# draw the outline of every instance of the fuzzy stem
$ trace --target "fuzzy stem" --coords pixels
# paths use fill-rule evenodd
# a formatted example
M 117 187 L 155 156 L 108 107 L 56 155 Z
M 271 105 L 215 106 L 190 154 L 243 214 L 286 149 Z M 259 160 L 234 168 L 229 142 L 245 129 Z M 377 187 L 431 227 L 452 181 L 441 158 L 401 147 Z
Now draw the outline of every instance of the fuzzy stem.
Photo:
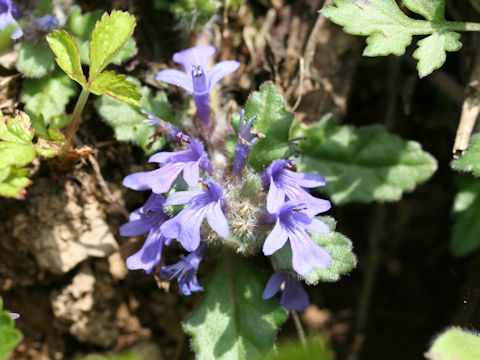
M 304 330 L 300 319 L 296 310 L 291 310 L 291 312 L 290 312 L 294 322 L 299 338 L 300 341 L 303 347 L 307 346 L 306 345 L 306 338 Z
M 71 148 L 72 140 L 74 135 L 78 129 L 81 122 L 81 115 L 88 99 L 90 92 L 86 87 L 83 87 L 74 109 L 71 121 L 68 128 L 66 132 L 66 138 L 61 157 L 64 157 L 67 151 Z
M 444 27 L 445 28 L 449 30 L 457 31 L 480 32 L 480 23 L 466 22 L 447 22 Z

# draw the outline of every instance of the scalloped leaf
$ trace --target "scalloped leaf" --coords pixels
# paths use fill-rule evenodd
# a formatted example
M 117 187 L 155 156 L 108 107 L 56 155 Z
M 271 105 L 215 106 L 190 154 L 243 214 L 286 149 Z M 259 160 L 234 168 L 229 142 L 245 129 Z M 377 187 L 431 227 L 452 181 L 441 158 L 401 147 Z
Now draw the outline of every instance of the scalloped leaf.
M 154 138 L 155 128 L 150 126 L 145 122 L 146 116 L 140 112 L 138 107 L 124 103 L 106 95 L 103 95 L 95 101 L 95 107 L 102 118 L 114 129 L 116 138 L 120 141 L 126 141 L 138 144 L 147 154 L 151 154 L 161 149 L 165 142 L 164 137 Z M 138 80 L 129 78 L 132 82 L 136 83 L 142 96 L 142 108 L 153 113 L 165 121 L 172 123 L 176 123 L 176 121 L 165 93 L 160 90 L 154 97 L 148 87 L 140 87 Z
M 21 96 L 21 100 L 25 105 L 25 111 L 33 117 L 42 115 L 47 123 L 55 116 L 65 114 L 66 110 L 66 106 L 70 99 L 77 91 L 77 87 L 63 71 L 57 69 L 48 75 L 40 79 L 27 79 L 25 82 L 24 90 Z
M 57 63 L 68 76 L 73 80 L 79 83 L 80 85 L 85 86 L 86 82 L 86 79 L 81 66 L 79 50 L 78 46 L 73 37 L 65 31 L 55 30 L 47 36 L 47 41 L 50 47 L 55 54 Z
M 417 67 L 420 77 L 425 76 L 442 66 L 446 58 L 446 51 L 458 51 L 462 46 L 459 40 L 460 35 L 454 31 L 450 31 L 444 16 L 445 0 L 403 0 L 404 4 L 412 11 L 421 15 L 427 20 L 419 20 L 408 17 L 398 6 L 395 0 L 334 0 L 334 4 L 325 8 L 320 12 L 333 22 L 344 27 L 345 32 L 354 35 L 367 36 L 367 46 L 364 51 L 365 56 L 383 56 L 391 54 L 399 56 L 404 54 L 407 46 L 411 44 L 413 35 L 431 35 L 418 42 L 419 47 L 414 53 L 414 58 L 419 60 Z M 461 27 L 455 25 L 455 29 Z
M 452 168 L 458 171 L 468 172 L 472 173 L 476 177 L 480 176 L 480 134 L 475 134 L 471 139 L 469 147 L 465 154 L 459 158 L 452 161 Z
M 14 118 L 3 118 L 0 114 L 0 168 L 7 168 L 13 166 L 22 167 L 30 163 L 35 157 L 35 150 L 33 146 L 32 141 L 34 135 L 28 115 L 19 111 Z
M 90 63 L 89 76 L 89 81 L 93 81 L 105 68 L 108 64 L 112 62 L 115 56 L 120 49 L 131 36 L 136 25 L 135 17 L 127 12 L 113 10 L 110 15 L 105 13 L 100 21 L 96 25 L 92 35 L 89 52 Z
M 268 279 L 268 275 L 254 268 L 238 255 L 230 254 L 227 259 L 221 259 L 218 263 L 214 275 L 205 285 L 205 294 L 202 303 L 190 315 L 183 324 L 184 329 L 192 338 L 192 346 L 198 359 L 235 360 L 244 360 L 257 358 L 273 347 L 275 338 L 279 327 L 287 318 L 287 313 L 275 299 L 262 300 L 263 289 Z
M 314 126 L 308 129 L 298 125 L 292 130 L 292 138 L 306 136 L 306 140 L 298 143 L 303 152 L 297 161 L 299 172 L 316 173 L 323 175 L 326 180 L 326 186 L 321 189 L 331 196 L 332 200 L 336 203 L 384 201 L 398 201 L 406 191 L 411 191 L 419 184 L 430 178 L 437 168 L 437 163 L 434 157 L 422 150 L 421 146 L 417 142 L 404 140 L 395 135 L 388 133 L 383 126 L 376 125 L 357 128 L 350 126 L 339 126 L 333 118 L 327 116 Z
M 288 132 L 293 120 L 293 114 L 285 110 L 285 100 L 275 87 L 272 82 L 267 82 L 261 85 L 259 90 L 250 94 L 245 107 L 245 118 L 249 119 L 254 116 L 258 116 L 257 117 L 252 128 L 266 136 L 260 139 L 255 143 L 250 151 L 250 157 L 249 164 L 257 171 L 261 171 L 273 161 L 279 158 L 283 158 L 288 157 L 291 153 L 288 141 Z M 234 127 L 237 132 L 238 126 L 238 121 Z M 237 117 L 232 117 L 233 121 Z
M 53 70 L 55 66 L 54 55 L 43 39 L 39 43 L 21 42 L 15 45 L 15 49 L 18 51 L 19 56 L 15 65 L 17 70 L 25 76 L 29 78 L 40 78 L 46 75 Z
M 116 99 L 132 105 L 140 106 L 141 94 L 136 90 L 136 86 L 134 83 L 127 80 L 125 75 L 116 74 L 112 71 L 105 71 L 96 76 L 94 80 L 88 83 L 88 88 L 93 94 L 100 95 L 106 94 Z
M 428 351 L 425 355 L 425 359 L 436 360 L 476 360 L 480 359 L 480 336 L 475 333 L 469 332 L 460 328 L 453 327 L 446 330 L 437 337 Z
M 10 198 L 23 199 L 26 194 L 26 188 L 33 182 L 25 176 L 28 175 L 28 170 L 24 169 L 18 169 L 12 166 L 8 166 L 10 167 L 0 168 L 0 195 L 6 197 Z

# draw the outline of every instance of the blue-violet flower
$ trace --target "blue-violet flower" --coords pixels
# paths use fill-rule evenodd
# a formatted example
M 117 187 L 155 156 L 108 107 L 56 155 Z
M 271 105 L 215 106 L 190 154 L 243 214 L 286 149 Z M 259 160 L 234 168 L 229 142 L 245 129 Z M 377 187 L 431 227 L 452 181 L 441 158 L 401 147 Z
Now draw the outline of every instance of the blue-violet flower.
M 37 20 L 37 28 L 41 31 L 45 33 L 49 33 L 60 25 L 56 17 L 52 15 L 45 15 L 43 16 Z
M 160 230 L 160 225 L 170 218 L 163 210 L 163 206 L 165 199 L 160 195 L 152 193 L 145 204 L 143 206 L 131 213 L 129 222 L 120 227 L 120 235 L 125 236 L 137 236 L 149 232 L 147 237 L 143 246 L 139 251 L 127 258 L 126 263 L 128 269 L 132 270 L 143 269 L 149 274 L 156 265 L 160 263 L 162 253 L 162 249 L 164 244 L 168 246 L 172 240 L 164 237 Z
M 16 313 L 10 313 L 10 317 L 15 320 L 19 318 L 20 318 L 20 314 Z
M 247 157 L 249 150 L 258 139 L 258 133 L 254 133 L 251 131 L 253 123 L 256 119 L 256 116 L 254 116 L 247 121 L 244 120 L 244 110 L 242 110 L 240 116 L 238 131 L 238 140 L 234 155 L 233 169 L 232 173 L 240 177 L 243 165 Z
M 288 202 L 279 208 L 279 212 L 271 216 L 270 220 L 276 221 L 274 228 L 267 237 L 263 246 L 263 252 L 266 256 L 271 255 L 283 247 L 288 239 L 290 243 L 292 254 L 292 266 L 295 271 L 305 277 L 313 268 L 324 268 L 329 266 L 332 261 L 332 256 L 326 250 L 315 243 L 306 230 L 317 233 L 330 233 L 330 228 L 319 220 L 308 216 L 304 213 L 305 209 L 304 204 L 297 204 Z
M 306 205 L 305 213 L 312 217 L 318 214 L 329 210 L 331 206 L 330 201 L 316 198 L 302 188 L 312 188 L 325 185 L 325 180 L 323 176 L 317 174 L 299 173 L 289 170 L 295 168 L 295 161 L 281 159 L 273 162 L 265 171 L 263 175 L 263 180 L 264 186 L 270 185 L 267 197 L 267 210 L 271 213 L 276 213 L 278 209 L 285 201 L 285 197 L 297 204 L 301 203 Z
M 147 116 L 147 119 L 144 120 L 144 122 L 149 124 L 150 127 L 155 126 L 159 127 L 160 131 L 165 134 L 169 136 L 172 140 L 179 140 L 178 134 L 182 132 L 177 127 L 170 123 L 161 119 L 152 113 L 146 110 L 142 109 L 139 111 Z
M 262 297 L 264 300 L 269 299 L 275 295 L 283 286 L 283 292 L 280 300 L 280 304 L 289 311 L 293 310 L 302 311 L 308 307 L 309 303 L 309 298 L 307 293 L 301 284 L 301 283 L 294 275 L 287 271 L 280 271 L 274 273 L 270 278 L 265 287 Z
M 203 291 L 203 287 L 200 286 L 197 279 L 197 273 L 199 265 L 208 249 L 207 244 L 201 244 L 197 249 L 186 256 L 182 255 L 180 257 L 180 261 L 172 265 L 161 267 L 159 273 L 161 277 L 170 279 L 177 278 L 179 289 L 181 294 L 186 296 L 191 295 L 192 292 L 196 292 Z
M 15 40 L 19 38 L 23 35 L 23 31 L 15 19 L 15 18 L 19 18 L 24 17 L 22 13 L 15 5 L 11 0 L 0 0 L 0 30 L 6 29 L 8 25 L 13 26 L 14 30 L 10 37 Z
M 197 46 L 178 52 L 173 55 L 173 60 L 184 66 L 185 72 L 173 69 L 169 69 L 161 71 L 156 75 L 156 80 L 161 81 L 184 88 L 188 92 L 193 96 L 198 112 L 199 116 L 207 128 L 209 125 L 209 94 L 215 84 L 224 77 L 238 69 L 240 62 L 232 60 L 222 61 L 216 64 L 211 68 L 207 70 L 208 62 L 215 52 L 214 46 Z
M 162 164 L 159 169 L 151 171 L 134 173 L 124 178 L 123 185 L 134 190 L 147 190 L 151 189 L 154 193 L 161 194 L 169 191 L 173 182 L 177 179 L 178 175 L 183 171 L 183 178 L 190 187 L 196 187 L 200 179 L 200 168 L 212 175 L 213 169 L 207 155 L 201 142 L 191 139 L 186 136 L 182 136 L 183 141 L 189 142 L 189 149 L 176 152 L 160 152 L 155 154 L 150 157 L 149 162 L 154 162 Z
M 212 180 L 206 180 L 203 184 L 205 189 L 197 190 L 176 192 L 169 197 L 164 205 L 175 205 L 190 204 L 173 218 L 165 222 L 161 227 L 162 233 L 167 237 L 177 239 L 187 251 L 192 251 L 196 250 L 200 243 L 200 228 L 204 218 L 206 217 L 209 225 L 221 238 L 229 238 L 229 229 L 228 222 L 224 214 L 225 204 L 222 188 Z

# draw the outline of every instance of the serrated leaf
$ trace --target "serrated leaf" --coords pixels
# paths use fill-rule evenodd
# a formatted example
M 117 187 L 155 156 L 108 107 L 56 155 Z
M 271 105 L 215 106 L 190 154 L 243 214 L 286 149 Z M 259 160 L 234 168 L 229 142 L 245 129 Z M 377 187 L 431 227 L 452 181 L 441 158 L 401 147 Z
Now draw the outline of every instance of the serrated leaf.
M 255 143 L 250 151 L 250 158 L 249 163 L 255 170 L 260 171 L 276 159 L 287 157 L 290 155 L 290 148 L 288 142 L 288 132 L 293 120 L 293 114 L 285 111 L 285 102 L 282 96 L 271 82 L 266 82 L 261 86 L 259 91 L 251 93 L 247 101 L 245 108 L 245 118 L 249 119 L 253 116 L 257 116 L 253 126 L 253 129 L 265 135 L 265 137 L 260 139 Z
M 460 328 L 453 327 L 448 329 L 438 336 L 433 343 L 433 344 L 425 355 L 426 359 L 437 360 L 476 360 L 480 359 L 480 338 L 477 334 L 466 331 Z
M 418 60 L 417 69 L 420 77 L 426 76 L 442 66 L 446 59 L 446 51 L 459 51 L 463 44 L 459 41 L 460 35 L 458 32 L 446 31 L 435 33 L 417 42 L 418 48 L 413 54 L 413 57 Z
M 242 360 L 258 358 L 272 347 L 279 327 L 286 320 L 287 314 L 275 299 L 262 300 L 262 294 L 269 275 L 258 271 L 239 256 L 231 254 L 228 258 L 220 260 L 213 276 L 205 285 L 205 293 L 203 301 L 183 323 L 184 330 L 192 337 L 192 346 L 199 360 L 213 359 L 220 360 Z
M 326 186 L 321 188 L 331 196 L 332 200 L 336 203 L 384 201 L 396 201 L 400 199 L 403 193 L 414 189 L 416 185 L 425 181 L 432 176 L 438 166 L 435 158 L 423 150 L 417 142 L 404 140 L 395 135 L 388 133 L 382 126 L 376 125 L 357 128 L 350 126 L 339 126 L 332 117 L 326 117 L 309 130 L 298 126 L 292 131 L 292 138 L 304 136 L 308 139 L 300 142 L 299 146 L 303 151 L 302 155 L 297 159 L 299 172 L 322 174 L 326 179 Z
M 32 162 L 35 157 L 35 150 L 32 145 L 26 145 L 24 144 L 4 141 L 0 143 L 0 168 L 1 168 L 13 165 L 20 167 L 24 166 Z
M 456 51 L 460 49 L 459 34 L 449 30 L 456 30 L 463 27 L 455 23 L 449 28 L 449 24 L 444 17 L 444 0 L 403 0 L 404 4 L 411 10 L 424 16 L 426 20 L 412 19 L 400 10 L 395 0 L 334 0 L 335 4 L 320 11 L 333 22 L 344 27 L 344 31 L 350 34 L 367 36 L 367 46 L 364 51 L 365 56 L 384 56 L 390 54 L 399 56 L 404 54 L 407 46 L 411 43 L 413 35 L 436 35 L 422 40 L 417 44 L 421 47 L 415 53 L 415 58 L 420 60 L 417 68 L 421 77 L 428 75 L 444 63 L 446 51 Z
M 27 77 L 32 78 L 40 78 L 46 75 L 54 69 L 55 64 L 54 55 L 43 39 L 37 43 L 23 42 L 16 44 L 15 48 L 18 52 L 19 55 L 16 64 L 17 70 Z
M 31 124 L 30 119 L 27 114 L 21 111 L 18 111 L 14 118 L 4 118 L 0 111 L 0 140 L 30 145 L 35 134 L 31 128 Z
M 480 223 L 478 220 L 480 216 L 480 184 L 478 180 L 468 176 L 462 176 L 457 179 L 458 191 L 454 200 L 453 213 L 453 219 L 454 223 L 452 231 L 451 250 L 454 256 L 466 256 L 480 247 L 480 238 L 478 235 L 480 232 Z
M 464 155 L 459 158 L 452 161 L 452 166 L 454 170 L 460 171 L 471 172 L 475 176 L 480 176 L 480 134 L 475 134 L 471 139 L 469 148 Z
M 95 107 L 102 118 L 114 129 L 116 138 L 120 141 L 126 141 L 133 142 L 139 145 L 147 154 L 151 154 L 157 151 L 163 146 L 165 142 L 163 138 L 157 139 L 152 138 L 155 132 L 154 128 L 149 126 L 144 120 L 146 119 L 145 115 L 141 113 L 139 108 L 135 106 L 126 104 L 104 94 L 96 100 Z M 147 110 L 153 113 L 160 118 L 168 122 L 175 123 L 175 120 L 165 93 L 160 90 L 154 97 L 146 86 L 139 88 L 142 98 L 142 107 Z
M 89 58 L 90 58 L 89 81 L 92 81 L 113 59 L 116 54 L 125 43 L 132 35 L 136 24 L 135 17 L 126 12 L 114 10 L 109 16 L 106 12 L 102 18 L 96 25 L 92 35 L 92 39 L 90 45 Z
M 339 280 L 341 276 L 351 271 L 356 265 L 356 258 L 352 250 L 352 243 L 347 237 L 340 233 L 335 231 L 336 223 L 334 219 L 330 217 L 323 216 L 318 218 L 330 227 L 332 232 L 328 234 L 324 234 L 310 233 L 313 240 L 319 245 L 329 252 L 333 260 L 330 266 L 322 269 L 318 268 L 312 270 L 308 275 L 304 277 L 305 282 L 310 285 L 314 285 L 321 281 L 335 282 Z M 292 254 L 290 244 L 286 243 L 281 249 L 273 254 L 273 259 L 276 270 L 288 270 L 294 272 L 292 265 Z
M 79 83 L 80 85 L 85 86 L 86 83 L 86 79 L 83 72 L 80 61 L 79 48 L 73 37 L 65 31 L 55 30 L 47 36 L 47 41 L 50 47 L 55 54 L 57 63 L 68 76 L 73 80 Z
M 66 106 L 70 99 L 76 92 L 77 87 L 62 70 L 57 69 L 42 79 L 28 79 L 25 81 L 24 90 L 21 97 L 21 101 L 25 104 L 25 109 L 32 117 L 42 115 L 47 123 L 52 117 L 66 113 Z
M 0 299 L 0 359 L 7 359 L 12 351 L 20 342 L 22 338 L 22 335 L 20 331 L 14 327 L 15 321 L 11 318 L 10 313 L 3 309 L 3 303 Z M 1 194 L 1 187 L 0 192 Z
M 29 173 L 26 169 L 17 169 L 14 167 L 6 167 L 4 168 L 0 168 L 0 194 L 1 196 L 19 199 L 24 199 L 26 192 L 25 188 L 33 182 L 25 176 Z
M 88 83 L 88 88 L 93 94 L 100 95 L 106 94 L 116 99 L 132 105 L 140 106 L 141 94 L 136 89 L 135 84 L 127 80 L 125 75 L 116 74 L 112 71 L 105 71 L 96 76 L 94 80 Z

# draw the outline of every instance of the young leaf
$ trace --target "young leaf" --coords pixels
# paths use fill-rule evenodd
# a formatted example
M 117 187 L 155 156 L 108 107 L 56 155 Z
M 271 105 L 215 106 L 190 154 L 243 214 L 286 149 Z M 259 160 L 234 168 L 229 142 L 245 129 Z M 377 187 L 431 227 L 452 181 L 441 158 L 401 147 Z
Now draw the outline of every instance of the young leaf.
M 339 126 L 332 117 L 325 117 L 320 122 L 310 129 L 305 129 L 297 125 L 292 132 L 292 138 L 306 136 L 307 140 L 300 142 L 299 147 L 304 151 L 298 160 L 299 171 L 322 174 L 326 179 L 326 186 L 321 189 L 326 191 L 336 203 L 383 201 L 398 201 L 404 192 L 413 190 L 416 185 L 429 179 L 437 168 L 437 162 L 431 155 L 421 149 L 420 144 L 412 141 L 406 141 L 387 132 L 382 126 L 376 125 L 359 128 L 348 126 Z
M 477 334 L 466 331 L 459 328 L 453 327 L 448 329 L 438 336 L 433 343 L 433 344 L 425 355 L 426 359 L 435 360 L 476 360 L 480 359 L 480 338 Z
M 392 54 L 399 56 L 404 54 L 407 46 L 411 43 L 413 35 L 432 35 L 418 42 L 419 47 L 413 56 L 420 61 L 417 67 L 420 77 L 426 76 L 443 65 L 446 57 L 446 51 L 458 51 L 462 45 L 458 40 L 460 35 L 452 30 L 460 30 L 464 28 L 464 24 L 447 22 L 444 17 L 445 0 L 404 0 L 403 3 L 411 10 L 423 16 L 427 20 L 417 20 L 409 17 L 401 11 L 395 0 L 334 0 L 335 5 L 322 9 L 322 14 L 335 23 L 343 26 L 345 31 L 350 34 L 367 36 L 367 46 L 364 51 L 365 56 L 381 56 Z
M 28 170 L 24 169 L 18 169 L 12 166 L 8 166 L 10 167 L 0 168 L 0 194 L 1 196 L 19 199 L 24 199 L 26 192 L 25 188 L 33 182 L 25 176 L 28 174 Z
M 138 107 L 121 102 L 109 96 L 103 95 L 96 100 L 95 107 L 102 118 L 114 129 L 116 138 L 120 141 L 126 141 L 133 142 L 139 145 L 147 154 L 151 154 L 159 150 L 163 146 L 165 142 L 163 138 L 153 139 L 155 131 L 154 127 L 150 127 L 145 121 L 146 117 L 140 111 Z M 175 119 L 169 105 L 168 100 L 164 92 L 159 91 L 154 97 L 148 87 L 142 87 L 138 89 L 142 95 L 142 107 L 146 110 L 151 112 L 167 122 L 175 123 Z M 132 79 L 139 86 L 139 82 Z
M 0 359 L 7 359 L 12 351 L 20 342 L 22 338 L 22 335 L 20 331 L 14 327 L 15 321 L 11 317 L 9 312 L 3 310 L 3 303 L 0 298 Z
M 352 250 L 352 243 L 347 237 L 340 233 L 335 231 L 336 223 L 334 219 L 329 217 L 318 217 L 318 219 L 324 222 L 330 227 L 332 232 L 328 234 L 324 234 L 310 233 L 313 240 L 331 254 L 333 261 L 329 267 L 321 269 L 313 269 L 304 279 L 308 285 L 314 285 L 321 281 L 335 282 L 339 280 L 341 275 L 345 274 L 352 270 L 356 265 L 356 258 Z M 294 271 L 292 267 L 292 254 L 290 245 L 288 243 L 273 255 L 273 260 L 277 270 L 287 270 Z
M 79 83 L 80 85 L 85 86 L 86 80 L 81 66 L 79 53 L 79 49 L 77 44 L 71 35 L 64 31 L 55 30 L 47 36 L 47 40 L 52 50 L 55 54 L 57 63 L 68 76 L 73 80 Z
M 2 118 L 0 115 L 0 168 L 5 168 L 13 166 L 22 167 L 30 163 L 35 157 L 35 150 L 31 142 L 33 138 L 33 129 L 32 131 L 29 117 L 24 112 L 18 112 L 14 118 Z
M 288 135 L 289 129 L 293 120 L 293 114 L 285 111 L 285 102 L 282 96 L 271 82 L 266 82 L 261 86 L 259 91 L 251 93 L 247 101 L 244 118 L 249 119 L 254 116 L 258 116 L 254 123 L 253 129 L 265 135 L 265 137 L 259 139 L 251 149 L 251 155 L 249 163 L 255 170 L 260 171 L 265 167 L 269 165 L 273 160 L 286 157 L 290 155 L 290 148 L 288 142 Z
M 480 176 L 480 134 L 475 134 L 471 139 L 469 148 L 463 156 L 459 158 L 452 161 L 452 168 L 458 171 L 470 172 L 476 177 Z
M 21 96 L 21 100 L 25 105 L 25 111 L 33 117 L 42 115 L 47 123 L 52 117 L 66 113 L 66 106 L 69 100 L 76 92 L 76 86 L 62 70 L 56 69 L 48 75 L 40 79 L 28 79 L 25 81 L 24 90 Z
M 133 33 L 136 24 L 135 17 L 126 12 L 113 10 L 110 15 L 105 13 L 96 25 L 92 35 L 92 40 L 90 44 L 90 49 L 89 56 L 90 60 L 89 81 L 94 80 L 113 59 L 116 54 Z
M 452 233 L 452 238 L 450 246 L 452 253 L 456 256 L 465 256 L 469 254 L 480 246 L 480 237 L 478 236 L 480 229 L 480 222 L 478 221 L 480 214 L 480 184 L 478 180 L 468 176 L 463 176 L 458 178 L 457 185 L 459 189 L 454 200 L 453 213 L 453 217 L 454 223 Z
M 224 360 L 242 360 L 258 358 L 272 347 L 279 327 L 286 320 L 287 314 L 275 299 L 262 300 L 262 294 L 269 275 L 258 271 L 239 256 L 232 254 L 226 258 L 219 261 L 214 275 L 205 286 L 205 294 L 202 303 L 183 323 L 185 331 L 192 336 L 192 346 L 199 360 L 209 359 Z
M 126 80 L 126 76 L 116 74 L 112 71 L 104 71 L 94 78 L 94 80 L 88 83 L 88 88 L 93 94 L 100 95 L 106 94 L 116 99 L 132 105 L 140 106 L 141 94 L 137 91 L 134 83 Z
M 17 70 L 27 77 L 34 78 L 39 78 L 44 76 L 53 70 L 55 65 L 54 56 L 47 44 L 43 40 L 37 43 L 23 42 L 16 44 L 15 48 L 19 53 L 16 65 Z

